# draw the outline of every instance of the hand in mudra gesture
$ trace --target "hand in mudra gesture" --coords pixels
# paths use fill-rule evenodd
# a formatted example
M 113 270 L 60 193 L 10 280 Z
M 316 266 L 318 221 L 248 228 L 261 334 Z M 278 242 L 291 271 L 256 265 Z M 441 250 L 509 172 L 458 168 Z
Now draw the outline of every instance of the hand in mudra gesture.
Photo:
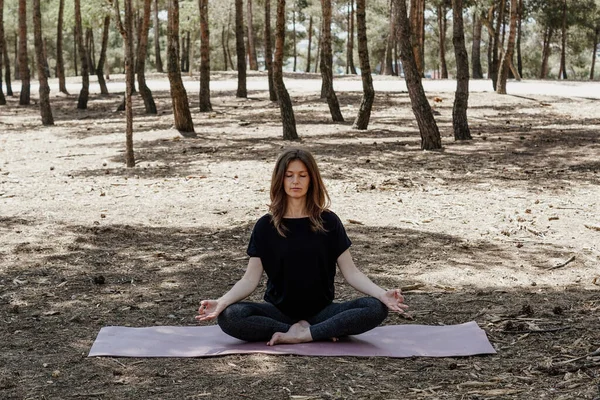
M 198 315 L 194 318 L 199 321 L 207 321 L 212 320 L 218 317 L 218 315 L 222 312 L 225 307 L 217 300 L 204 300 L 200 302 L 200 306 L 198 310 Z
M 401 293 L 400 289 L 389 289 L 378 298 L 383 304 L 387 306 L 389 310 L 395 312 L 399 313 L 403 313 L 409 308 L 404 302 L 404 297 Z

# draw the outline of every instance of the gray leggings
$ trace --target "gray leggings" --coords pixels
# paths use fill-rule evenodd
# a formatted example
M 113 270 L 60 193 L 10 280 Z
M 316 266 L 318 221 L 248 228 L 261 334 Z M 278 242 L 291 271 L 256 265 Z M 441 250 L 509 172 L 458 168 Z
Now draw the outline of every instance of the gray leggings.
M 387 307 L 377 299 L 370 297 L 365 297 L 341 303 L 332 303 L 315 315 L 307 320 L 310 325 L 311 334 L 314 341 L 325 340 L 363 333 L 376 327 L 387 317 L 388 311 Z M 291 325 L 299 321 L 285 315 L 270 303 L 241 302 L 230 305 L 218 316 L 218 323 L 222 330 L 229 335 L 245 341 L 269 341 L 275 332 L 287 332 Z

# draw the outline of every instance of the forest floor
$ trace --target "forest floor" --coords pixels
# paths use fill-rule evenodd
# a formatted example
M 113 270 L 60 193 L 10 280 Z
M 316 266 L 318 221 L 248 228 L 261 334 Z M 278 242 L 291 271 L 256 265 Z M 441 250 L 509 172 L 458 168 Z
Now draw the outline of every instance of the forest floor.
M 9 106 L 0 108 L 0 399 L 128 398 L 133 399 L 198 399 L 202 398 L 299 399 L 600 399 L 600 357 L 596 349 L 600 348 L 600 118 L 597 98 L 576 97 L 573 83 L 554 83 L 554 92 L 500 96 L 483 90 L 471 94 L 469 113 L 473 141 L 454 142 L 451 124 L 453 93 L 428 80 L 426 92 L 436 111 L 444 147 L 441 151 L 421 151 L 419 134 L 406 91 L 392 89 L 398 80 L 378 78 L 376 85 L 389 87 L 377 94 L 369 131 L 351 129 L 361 96 L 357 90 L 338 91 L 346 123 L 332 124 L 326 103 L 319 99 L 317 76 L 287 77 L 302 144 L 316 155 L 332 199 L 332 208 L 346 225 L 357 265 L 382 287 L 404 287 L 413 319 L 391 314 L 384 324 L 454 324 L 474 320 L 485 330 L 498 353 L 494 356 L 410 359 L 249 355 L 194 359 L 126 359 L 86 357 L 99 329 L 104 326 L 193 325 L 199 300 L 221 296 L 243 273 L 247 257 L 245 251 L 253 223 L 267 211 L 270 174 L 277 155 L 289 143 L 282 140 L 278 109 L 264 90 L 251 89 L 248 99 L 235 99 L 233 90 L 219 88 L 219 80 L 233 87 L 232 75 L 215 74 L 211 113 L 197 113 L 197 88 L 189 91 L 198 138 L 182 138 L 173 127 L 169 92 L 155 89 L 159 115 L 144 115 L 142 102 L 136 98 L 134 136 L 137 167 L 124 168 L 124 113 L 114 112 L 123 94 L 91 95 L 88 111 L 76 110 L 76 90 L 67 96 L 52 94 L 55 127 L 42 127 L 37 106 L 19 107 L 17 97 L 8 98 Z M 337 276 L 337 297 L 344 300 L 358 295 Z M 260 300 L 265 281 L 250 299 Z M 248 83 L 264 81 L 264 76 L 251 75 Z M 360 89 L 359 78 L 344 78 L 349 82 Z M 166 77 L 152 76 L 153 81 L 166 82 Z M 188 79 L 188 89 L 198 83 Z

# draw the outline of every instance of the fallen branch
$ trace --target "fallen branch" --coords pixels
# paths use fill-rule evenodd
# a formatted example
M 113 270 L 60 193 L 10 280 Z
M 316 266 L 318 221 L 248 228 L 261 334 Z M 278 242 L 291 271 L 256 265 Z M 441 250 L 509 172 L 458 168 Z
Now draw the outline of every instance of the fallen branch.
M 599 231 L 600 231 L 600 226 L 594 225 L 584 224 L 585 227 L 592 230 Z
M 571 256 L 568 260 L 562 263 L 560 263 L 552 267 L 549 267 L 548 270 L 553 270 L 561 268 L 567 265 L 573 261 L 575 260 L 575 256 Z
M 519 334 L 540 333 L 549 333 L 556 332 L 568 329 L 571 327 L 567 326 L 565 327 L 561 327 L 544 329 L 522 330 L 505 330 L 499 331 L 502 333 Z
M 556 363 L 556 365 L 563 365 L 567 364 L 584 359 L 588 357 L 593 357 L 600 356 L 600 347 L 594 351 L 579 357 Z

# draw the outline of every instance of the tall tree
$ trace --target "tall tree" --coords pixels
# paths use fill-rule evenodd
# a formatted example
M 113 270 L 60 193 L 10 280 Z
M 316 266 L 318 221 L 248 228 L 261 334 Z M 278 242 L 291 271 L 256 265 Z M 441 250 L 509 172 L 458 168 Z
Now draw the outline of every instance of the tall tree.
M 598 44 L 600 40 L 600 25 L 597 25 L 594 30 L 593 41 L 593 49 L 591 66 L 590 71 L 590 80 L 595 80 L 595 64 L 597 56 L 597 52 Z M 600 24 L 600 21 L 598 21 L 597 24 Z
M 412 45 L 414 57 L 419 72 L 423 77 L 424 71 L 424 51 L 425 29 L 425 19 L 424 15 L 425 9 L 425 0 L 410 0 L 410 26 L 412 38 Z
M 326 95 L 331 115 L 334 122 L 343 122 L 344 119 L 340 109 L 339 103 L 333 87 L 333 57 L 332 50 L 331 27 L 332 13 L 331 0 L 321 0 L 322 12 L 321 66 L 321 72 L 323 84 L 322 92 Z
M 4 95 L 2 84 L 2 80 L 3 58 L 5 44 L 4 35 L 4 19 L 3 15 L 4 5 L 4 0 L 0 0 L 0 105 L 6 105 L 6 99 Z
M 40 0 L 33 0 L 33 13 L 34 35 L 34 43 L 36 54 L 39 85 L 39 91 L 40 109 L 43 125 L 54 125 L 54 119 L 52 113 L 49 96 L 50 91 L 47 74 L 45 66 L 45 60 L 43 48 L 42 27 L 40 5 Z
M 559 73 L 559 78 L 566 79 L 568 78 L 566 68 L 566 51 L 567 29 L 567 0 L 563 0 L 562 5 L 562 14 L 561 37 L 561 51 Z
M 523 70 L 521 46 L 522 28 L 522 22 L 524 17 L 523 12 L 524 14 L 524 7 L 523 0 L 518 0 L 518 12 L 517 35 L 516 43 L 517 59 L 517 70 L 520 77 L 524 76 L 523 75 Z
M 518 14 L 518 0 L 510 0 L 510 24 L 507 48 L 503 55 L 500 65 L 500 68 L 498 74 L 498 81 L 496 87 L 497 94 L 506 94 L 506 88 L 509 71 L 513 59 L 516 35 Z
M 457 67 L 457 86 L 453 108 L 453 127 L 455 140 L 468 140 L 472 139 L 469 128 L 467 116 L 469 89 L 469 71 L 468 56 L 465 43 L 463 20 L 463 0 L 452 0 L 453 20 L 453 43 Z
M 253 19 L 253 9 L 252 0 L 247 0 L 247 28 L 248 46 L 249 64 L 250 70 L 257 71 L 258 69 L 257 55 L 256 46 L 256 41 L 254 32 Z
M 363 91 L 363 96 L 357 116 L 353 126 L 355 129 L 366 130 L 368 126 L 375 94 L 372 80 L 367 41 L 366 6 L 366 0 L 357 0 L 356 7 L 356 15 L 358 42 L 359 59 L 361 72 Z
M 200 78 L 199 107 L 201 112 L 208 112 L 212 111 L 212 107 L 210 99 L 210 54 L 208 10 L 208 0 L 199 0 L 200 29 L 201 33 L 201 50 Z
M 389 13 L 389 31 L 386 42 L 386 46 L 382 71 L 382 75 L 397 75 L 394 70 L 393 65 L 393 52 L 396 46 L 396 18 L 394 14 L 394 2 L 390 0 Z
M 157 72 L 161 73 L 163 72 L 163 68 L 161 55 L 160 40 L 160 26 L 158 4 L 158 0 L 154 0 L 154 16 L 153 23 L 154 39 L 155 59 L 155 63 Z
M 111 18 L 109 13 L 104 18 L 103 26 L 103 30 L 100 55 L 98 61 L 96 68 L 96 74 L 100 88 L 101 95 L 109 95 L 108 88 L 106 82 L 104 78 L 104 71 L 106 60 L 106 56 L 108 48 L 109 33 L 110 27 L 110 22 Z
M 243 0 L 235 0 L 235 16 L 236 48 L 238 81 L 236 97 L 241 98 L 247 98 L 246 71 L 246 57 L 244 41 L 243 4 Z
M 7 96 L 13 96 L 12 86 L 11 79 L 11 74 L 10 59 L 8 53 L 8 45 L 5 36 L 4 40 L 3 55 L 1 53 L 0 55 L 4 60 L 6 93 Z
M 264 36 L 265 46 L 265 61 L 266 67 L 268 74 L 269 96 L 271 101 L 277 101 L 277 92 L 276 92 L 273 74 L 273 67 L 271 33 L 271 21 L 270 4 L 270 0 L 265 0 L 265 32 Z
M 435 121 L 431 107 L 427 100 L 422 84 L 421 75 L 414 57 L 411 39 L 410 25 L 408 20 L 407 11 L 405 0 L 394 0 L 398 18 L 397 33 L 400 46 L 400 53 L 410 99 L 411 99 L 412 109 L 418 124 L 421 137 L 421 148 L 425 150 L 441 149 L 441 138 L 439 130 Z
M 352 74 L 356 75 L 357 73 L 354 63 L 354 18 L 355 20 L 354 0 L 349 0 L 349 6 L 347 14 L 348 18 L 348 28 L 347 51 L 347 57 L 346 74 Z
M 79 95 L 77 107 L 79 109 L 87 109 L 87 105 L 89 96 L 89 72 L 87 52 L 84 46 L 83 33 L 82 28 L 81 9 L 80 0 L 74 0 L 75 28 L 75 33 L 77 49 L 79 54 L 81 65 L 82 87 Z
M 295 9 L 296 8 L 292 9 L 292 38 L 293 46 L 292 44 L 293 52 L 293 72 L 297 72 L 297 43 L 296 38 L 297 34 L 296 27 L 296 13 Z
M 21 91 L 19 105 L 30 105 L 30 72 L 28 64 L 27 43 L 27 29 L 26 6 L 26 0 L 19 0 L 18 10 L 19 9 L 18 21 L 19 43 L 19 76 L 21 80 Z
M 115 0 L 115 4 L 117 23 L 121 34 L 125 43 L 124 49 L 125 53 L 126 86 L 125 95 L 126 131 L 126 164 L 129 169 L 135 166 L 135 160 L 133 148 L 133 105 L 132 107 L 133 96 L 134 74 L 127 73 L 134 70 L 134 44 L 133 35 L 134 37 L 133 22 L 134 17 L 133 13 L 132 0 L 124 0 L 125 11 L 124 15 L 125 25 L 121 22 L 121 18 L 119 8 L 119 0 Z
M 544 29 L 542 55 L 540 77 L 540 79 L 546 79 L 548 75 L 549 69 L 548 63 L 551 52 L 551 42 L 553 35 L 554 31 L 553 27 L 549 26 Z
M 297 140 L 298 138 L 294 114 L 290 97 L 283 80 L 283 57 L 285 38 L 285 24 L 286 0 L 278 0 L 277 7 L 277 16 L 275 33 L 276 37 L 275 56 L 273 66 L 274 83 L 277 91 L 277 95 L 281 113 L 283 129 L 283 140 Z
M 496 5 L 496 24 L 494 28 L 494 33 L 492 45 L 492 64 L 490 70 L 490 77 L 492 81 L 494 91 L 496 90 L 497 84 L 499 65 L 499 53 L 501 46 L 500 33 L 502 30 L 502 25 L 504 20 L 505 0 L 497 0 Z
M 181 77 L 181 71 L 179 65 L 179 0 L 169 0 L 168 17 L 168 30 L 167 35 L 168 39 L 167 54 L 167 65 L 175 124 L 175 128 L 184 136 L 196 137 L 188 101 L 187 93 Z
M 312 14 L 309 18 L 308 38 L 307 55 L 307 62 L 306 71 L 304 72 L 308 73 L 311 72 L 311 49 L 312 45 L 313 29 L 313 17 Z
M 157 108 L 151 91 L 146 82 L 145 71 L 147 52 L 148 46 L 151 11 L 152 0 L 144 0 L 143 7 L 143 14 L 140 28 L 138 31 L 138 37 L 137 62 L 135 62 L 135 71 L 137 76 L 138 88 L 140 94 L 144 102 L 145 110 L 147 114 L 157 114 Z
M 56 53 L 56 73 L 59 83 L 59 91 L 65 94 L 69 94 L 66 88 L 65 71 L 64 67 L 63 48 L 63 29 L 64 7 L 64 0 L 59 0 L 59 6 L 57 26 Z
M 483 75 L 481 63 L 481 46 L 482 24 L 482 18 L 477 8 L 475 8 L 473 12 L 473 36 L 471 56 L 472 58 L 472 79 L 482 79 Z
M 447 11 L 445 1 L 442 0 L 437 6 L 438 29 L 439 31 L 439 49 L 440 53 L 441 75 L 441 79 L 448 79 L 448 73 L 446 59 L 446 44 L 447 22 L 446 13 Z

